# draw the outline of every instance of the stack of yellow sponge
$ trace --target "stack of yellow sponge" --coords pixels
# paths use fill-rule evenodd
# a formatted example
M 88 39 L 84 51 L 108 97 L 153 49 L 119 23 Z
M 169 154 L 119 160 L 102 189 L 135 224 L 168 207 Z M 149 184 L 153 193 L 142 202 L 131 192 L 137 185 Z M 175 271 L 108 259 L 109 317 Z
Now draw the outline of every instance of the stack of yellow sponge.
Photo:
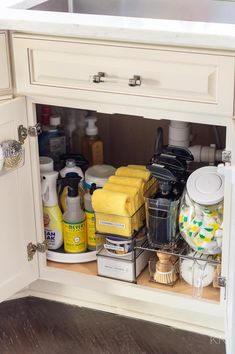
M 114 176 L 109 177 L 108 182 L 104 185 L 103 189 L 99 189 L 94 192 L 92 198 L 92 205 L 96 215 L 96 228 L 97 232 L 115 234 L 129 237 L 142 226 L 143 226 L 145 217 L 144 200 L 144 195 L 147 189 L 152 188 L 155 192 L 157 188 L 156 180 L 150 177 L 150 173 L 144 166 L 138 165 L 129 165 L 126 167 L 121 167 L 117 169 Z

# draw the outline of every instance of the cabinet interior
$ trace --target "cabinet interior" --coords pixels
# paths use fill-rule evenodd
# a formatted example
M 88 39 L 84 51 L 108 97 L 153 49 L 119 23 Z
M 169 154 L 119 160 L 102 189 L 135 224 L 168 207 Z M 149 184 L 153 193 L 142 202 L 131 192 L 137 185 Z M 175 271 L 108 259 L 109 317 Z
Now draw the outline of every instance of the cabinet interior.
M 114 114 L 105 114 L 88 111 L 90 114 L 94 115 L 98 118 L 97 125 L 99 129 L 99 133 L 104 145 L 104 163 L 112 165 L 115 167 L 124 166 L 128 164 L 144 164 L 148 163 L 153 155 L 157 128 L 162 126 L 164 133 L 164 144 L 168 144 L 169 121 L 165 120 L 151 119 L 147 119 L 142 117 Z M 223 150 L 226 145 L 226 128 L 222 126 L 216 127 L 209 125 L 191 123 L 191 145 L 204 145 L 216 144 L 217 148 Z M 192 287 L 186 283 L 183 279 L 179 279 L 174 286 L 169 286 L 155 283 L 150 281 L 149 271 L 147 266 L 137 279 L 137 285 L 163 290 L 169 292 L 192 296 Z M 97 276 L 97 263 L 93 262 L 76 264 L 70 264 L 47 261 L 47 266 L 59 269 L 82 273 L 91 276 Z M 214 301 L 220 301 L 220 290 L 211 284 L 203 289 L 202 298 Z M 61 107 L 52 107 L 52 112 L 61 115 L 63 125 L 66 125 L 68 115 L 76 109 Z M 41 105 L 37 104 L 36 107 L 37 120 L 41 123 Z M 195 163 L 190 163 L 190 171 L 208 164 Z

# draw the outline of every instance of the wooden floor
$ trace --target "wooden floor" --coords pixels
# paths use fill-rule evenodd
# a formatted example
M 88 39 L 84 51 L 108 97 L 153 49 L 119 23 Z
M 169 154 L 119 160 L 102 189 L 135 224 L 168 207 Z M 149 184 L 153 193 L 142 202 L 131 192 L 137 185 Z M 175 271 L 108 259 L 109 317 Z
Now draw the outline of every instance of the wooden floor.
M 224 343 L 212 338 L 174 329 L 144 321 L 132 319 L 98 311 L 91 310 L 35 298 L 27 298 L 10 301 L 0 304 L 0 354 L 117 354 L 209 354 L 225 354 Z

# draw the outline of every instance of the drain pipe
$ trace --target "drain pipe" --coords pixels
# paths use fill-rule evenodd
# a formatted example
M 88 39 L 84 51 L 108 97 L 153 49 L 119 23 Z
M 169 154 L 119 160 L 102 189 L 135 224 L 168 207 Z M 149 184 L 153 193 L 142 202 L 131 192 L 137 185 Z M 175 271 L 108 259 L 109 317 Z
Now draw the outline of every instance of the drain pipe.
M 218 161 L 222 161 L 222 150 L 216 149 L 216 144 L 211 144 L 210 146 L 206 146 L 198 145 L 190 146 L 190 142 L 191 138 L 190 133 L 190 124 L 186 122 L 174 121 L 170 121 L 169 130 L 169 145 L 173 145 L 177 146 L 188 147 L 192 153 L 194 157 L 195 162 L 207 163 L 210 165 L 214 165 Z

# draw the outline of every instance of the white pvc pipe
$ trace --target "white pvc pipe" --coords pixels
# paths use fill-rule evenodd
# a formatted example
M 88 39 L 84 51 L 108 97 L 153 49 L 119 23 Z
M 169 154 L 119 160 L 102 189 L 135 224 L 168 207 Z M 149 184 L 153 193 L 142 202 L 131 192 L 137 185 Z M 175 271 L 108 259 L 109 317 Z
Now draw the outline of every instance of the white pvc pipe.
M 180 146 L 184 147 L 188 147 L 190 144 L 190 124 L 186 122 L 172 121 L 171 120 L 169 127 L 169 145 Z
M 190 146 L 190 124 L 186 122 L 174 121 L 170 121 L 169 130 L 169 145 L 179 146 L 184 147 L 188 147 L 192 153 L 194 157 L 194 162 L 200 162 L 207 163 L 211 165 L 214 165 L 216 161 L 222 161 L 222 150 L 216 150 L 216 145 L 212 144 L 210 146 L 206 146 L 198 145 Z

